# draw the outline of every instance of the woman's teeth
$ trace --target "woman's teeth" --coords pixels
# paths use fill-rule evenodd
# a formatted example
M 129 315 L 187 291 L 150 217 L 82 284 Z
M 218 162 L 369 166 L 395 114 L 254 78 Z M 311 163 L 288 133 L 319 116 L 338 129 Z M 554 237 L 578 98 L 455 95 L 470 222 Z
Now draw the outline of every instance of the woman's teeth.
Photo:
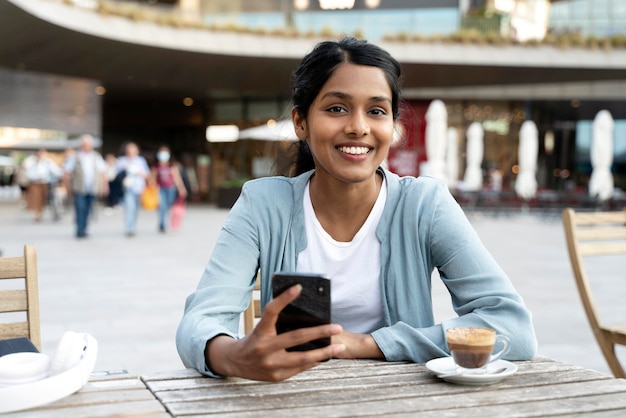
M 349 147 L 345 147 L 341 146 L 343 147 L 338 147 L 338 150 L 344 153 L 355 155 L 359 155 L 368 153 L 370 148 L 366 147 L 354 147 L 356 146 Z

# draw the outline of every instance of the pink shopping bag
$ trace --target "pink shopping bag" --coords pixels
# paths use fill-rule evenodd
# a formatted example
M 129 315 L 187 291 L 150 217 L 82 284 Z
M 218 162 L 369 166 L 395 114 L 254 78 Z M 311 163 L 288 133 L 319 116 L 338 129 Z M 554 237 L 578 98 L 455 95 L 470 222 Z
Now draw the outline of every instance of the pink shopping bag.
M 186 209 L 186 205 L 184 197 L 179 197 L 174 204 L 171 211 L 170 225 L 172 229 L 177 229 L 181 226 L 182 222 Z

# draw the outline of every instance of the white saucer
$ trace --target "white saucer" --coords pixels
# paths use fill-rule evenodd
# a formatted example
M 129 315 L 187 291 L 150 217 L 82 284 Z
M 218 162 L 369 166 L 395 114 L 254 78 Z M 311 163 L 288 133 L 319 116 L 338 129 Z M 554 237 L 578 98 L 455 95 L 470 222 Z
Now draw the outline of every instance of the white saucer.
M 517 371 L 517 366 L 513 363 L 503 360 L 497 360 L 487 365 L 487 373 L 483 374 L 456 374 L 444 377 L 442 379 L 449 382 L 466 385 L 488 385 L 496 383 L 511 375 Z M 452 357 L 443 357 L 428 361 L 425 365 L 436 376 L 456 373 L 456 367 Z M 501 369 L 505 369 L 498 373 L 493 373 Z

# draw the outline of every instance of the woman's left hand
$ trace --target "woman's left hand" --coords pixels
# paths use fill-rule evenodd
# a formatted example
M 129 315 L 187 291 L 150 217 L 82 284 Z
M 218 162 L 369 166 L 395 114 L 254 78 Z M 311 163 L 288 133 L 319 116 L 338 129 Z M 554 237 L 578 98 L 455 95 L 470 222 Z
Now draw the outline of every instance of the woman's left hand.
M 336 358 L 347 359 L 356 359 L 360 358 L 375 359 L 385 359 L 384 355 L 373 338 L 370 334 L 358 334 L 343 330 L 340 334 L 333 336 L 331 340 L 332 344 L 344 344 L 346 348 L 345 350 L 336 356 Z

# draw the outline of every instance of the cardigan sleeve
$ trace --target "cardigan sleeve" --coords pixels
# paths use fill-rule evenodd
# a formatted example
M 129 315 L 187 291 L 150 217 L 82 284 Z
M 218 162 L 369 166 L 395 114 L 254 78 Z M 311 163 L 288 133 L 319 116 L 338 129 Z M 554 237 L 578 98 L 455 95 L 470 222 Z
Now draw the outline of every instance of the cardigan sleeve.
M 397 322 L 371 333 L 388 360 L 408 360 L 422 362 L 449 354 L 444 335 L 447 328 L 466 326 L 489 327 L 511 338 L 511 349 L 505 357 L 512 360 L 523 360 L 532 358 L 536 354 L 537 345 L 531 315 L 507 276 L 484 246 L 460 207 L 441 182 L 427 200 L 431 210 L 423 210 L 417 223 L 425 240 L 424 245 L 415 245 L 423 251 L 414 258 L 428 262 L 428 273 L 434 268 L 438 269 L 440 277 L 449 291 L 453 307 L 458 317 L 439 324 L 421 321 L 415 318 L 417 305 L 428 305 L 431 295 L 420 295 L 421 300 L 414 300 L 413 304 L 402 302 L 396 307 L 399 317 Z M 407 276 L 401 285 L 411 287 L 418 278 Z M 416 275 L 412 269 L 406 269 L 409 274 Z M 420 280 L 430 280 L 429 276 Z
M 259 249 L 256 228 L 252 211 L 252 205 L 244 187 L 241 196 L 232 209 L 223 226 L 209 261 L 203 273 L 197 288 L 186 300 L 184 313 L 177 330 L 176 343 L 180 358 L 186 367 L 195 368 L 203 374 L 215 376 L 206 366 L 204 353 L 207 342 L 221 333 L 238 339 L 240 315 L 248 306 L 258 265 Z
M 183 317 L 178 328 L 176 340 L 178 352 L 186 367 L 192 367 L 207 375 L 215 376 L 205 365 L 204 351 L 207 342 L 221 333 L 238 339 L 240 315 L 248 306 L 259 268 L 263 277 L 261 293 L 263 305 L 270 300 L 270 278 L 272 273 L 284 269 L 294 269 L 298 248 L 306 242 L 299 229 L 292 234 L 292 219 L 294 207 L 294 184 L 295 180 L 282 177 L 267 177 L 247 182 L 244 186 L 241 195 L 231 210 L 223 226 L 210 259 L 204 271 L 196 291 L 187 298 Z M 303 176 L 298 180 L 300 185 L 295 195 L 300 195 L 307 178 Z

